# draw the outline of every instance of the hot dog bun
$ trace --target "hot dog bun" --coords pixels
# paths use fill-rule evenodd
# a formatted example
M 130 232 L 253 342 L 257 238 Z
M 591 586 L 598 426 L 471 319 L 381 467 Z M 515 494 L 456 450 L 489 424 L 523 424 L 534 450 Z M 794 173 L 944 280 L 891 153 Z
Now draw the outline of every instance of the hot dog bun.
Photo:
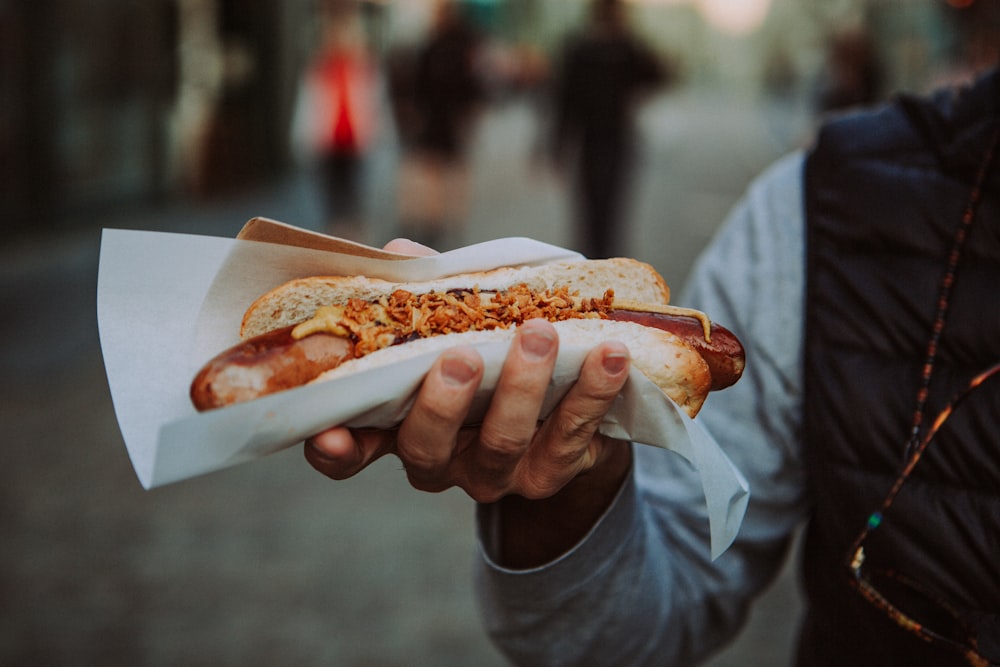
M 418 283 L 401 283 L 356 276 L 309 277 L 288 282 L 266 293 L 250 305 L 242 321 L 240 337 L 246 339 L 310 319 L 320 306 L 346 302 L 350 299 L 376 300 L 399 289 L 419 294 L 477 287 L 483 291 L 499 291 L 521 283 L 537 291 L 568 287 L 581 298 L 599 298 L 612 286 L 618 299 L 653 304 L 669 304 L 670 291 L 664 280 L 652 266 L 634 259 L 615 258 L 604 260 L 581 260 L 555 263 L 534 267 L 502 268 L 490 271 L 464 274 Z

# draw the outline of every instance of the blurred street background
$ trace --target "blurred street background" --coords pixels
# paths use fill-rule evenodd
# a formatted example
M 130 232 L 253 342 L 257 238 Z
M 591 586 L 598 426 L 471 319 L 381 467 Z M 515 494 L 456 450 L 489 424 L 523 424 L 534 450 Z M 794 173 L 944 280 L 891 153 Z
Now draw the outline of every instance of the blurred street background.
M 418 64 L 440 15 L 432 0 L 346 2 L 310 0 L 0 0 L 0 196 L 3 202 L 0 289 L 4 316 L 0 330 L 0 665 L 371 665 L 504 665 L 481 629 L 469 579 L 475 547 L 471 502 L 457 490 L 433 496 L 413 491 L 396 460 L 385 459 L 352 480 L 333 482 L 312 471 L 295 448 L 270 458 L 148 492 L 136 480 L 118 429 L 103 369 L 96 318 L 96 281 L 101 228 L 127 228 L 232 237 L 250 217 L 264 216 L 380 246 L 397 235 L 423 236 L 443 249 L 503 236 L 525 236 L 576 248 L 580 240 L 571 169 L 548 161 L 561 43 L 588 11 L 585 0 L 466 0 L 456 6 L 465 18 L 474 88 L 453 127 L 458 143 L 442 153 L 422 136 Z M 678 294 L 693 261 L 754 176 L 775 158 L 808 144 L 822 115 L 967 78 L 998 58 L 1000 11 L 991 0 L 637 0 L 626 4 L 632 25 L 663 63 L 663 80 L 634 102 L 637 145 L 624 212 L 623 252 L 653 264 Z M 800 601 L 791 565 L 758 605 L 744 634 L 708 665 L 787 665 Z M 345 87 L 318 95 L 319 72 Z M 322 58 L 343 52 L 354 58 L 345 66 Z M 314 124 L 321 111 L 330 114 L 319 132 Z M 351 103 L 335 114 L 336 99 Z

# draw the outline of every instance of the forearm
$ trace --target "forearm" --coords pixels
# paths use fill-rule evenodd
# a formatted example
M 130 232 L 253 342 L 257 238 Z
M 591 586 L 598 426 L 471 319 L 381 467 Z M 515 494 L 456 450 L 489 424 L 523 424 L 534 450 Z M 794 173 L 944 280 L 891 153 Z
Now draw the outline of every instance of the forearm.
M 489 537 L 483 536 L 487 559 L 481 562 L 476 579 L 487 630 L 514 664 L 570 664 L 691 665 L 736 632 L 744 620 L 748 599 L 768 581 L 780 562 L 780 544 L 738 544 L 714 563 L 709 556 L 707 518 L 698 474 L 678 455 L 638 444 L 634 447 L 635 465 L 611 505 L 588 535 L 558 559 L 531 570 L 509 570 L 490 560 Z M 481 506 L 479 528 L 488 533 L 502 523 L 500 506 Z M 651 479 L 658 479 L 658 489 L 651 494 L 647 487 Z

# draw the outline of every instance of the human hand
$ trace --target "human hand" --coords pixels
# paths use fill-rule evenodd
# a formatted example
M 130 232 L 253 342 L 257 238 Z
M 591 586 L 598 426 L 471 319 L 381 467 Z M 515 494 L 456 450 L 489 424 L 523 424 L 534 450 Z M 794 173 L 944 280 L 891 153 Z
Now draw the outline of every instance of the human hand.
M 486 416 L 478 427 L 463 427 L 466 415 L 483 375 L 483 361 L 472 348 L 454 348 L 443 353 L 429 371 L 405 421 L 393 431 L 330 429 L 308 440 L 305 450 L 306 459 L 320 472 L 336 480 L 353 476 L 384 454 L 393 453 L 401 459 L 411 484 L 421 490 L 440 491 L 457 485 L 478 502 L 493 502 L 510 495 L 536 499 L 551 497 L 582 473 L 602 468 L 612 459 L 616 460 L 615 477 L 620 479 L 623 445 L 595 433 L 598 426 L 628 377 L 628 348 L 614 341 L 601 342 L 585 359 L 578 380 L 546 420 L 540 422 L 540 411 L 558 351 L 558 336 L 550 323 L 533 319 L 518 328 Z M 408 241 L 393 241 L 385 247 L 390 251 L 427 255 L 434 251 Z M 596 481 L 600 475 L 588 475 L 589 481 Z
M 529 320 L 517 330 L 488 411 L 479 427 L 462 427 L 483 373 L 483 360 L 473 349 L 460 347 L 445 351 L 432 366 L 405 421 L 394 431 L 331 429 L 308 440 L 305 457 L 319 471 L 335 480 L 352 476 L 383 455 L 394 452 L 404 464 L 410 483 L 417 489 L 434 492 L 458 485 L 478 502 L 492 502 L 512 493 L 534 500 L 551 496 L 577 475 L 605 462 L 608 440 L 595 432 L 628 375 L 628 351 L 620 342 L 602 342 L 586 357 L 578 380 L 548 418 L 539 424 L 541 405 L 550 381 L 559 343 L 553 325 L 543 320 Z

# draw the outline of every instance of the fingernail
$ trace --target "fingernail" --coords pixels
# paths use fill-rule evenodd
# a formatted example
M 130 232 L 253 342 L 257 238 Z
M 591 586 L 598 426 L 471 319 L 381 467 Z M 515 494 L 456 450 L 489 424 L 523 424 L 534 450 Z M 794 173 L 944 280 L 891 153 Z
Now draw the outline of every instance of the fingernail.
M 478 369 L 463 357 L 448 357 L 443 360 L 441 368 L 443 378 L 452 384 L 459 386 L 469 383 L 476 375 Z
M 602 361 L 603 367 L 606 372 L 611 375 L 618 375 L 625 369 L 628 359 L 627 355 L 617 352 L 608 352 L 604 357 Z
M 530 357 L 543 358 L 549 354 L 555 343 L 555 338 L 551 333 L 540 331 L 524 331 L 521 337 L 521 346 L 523 351 Z

